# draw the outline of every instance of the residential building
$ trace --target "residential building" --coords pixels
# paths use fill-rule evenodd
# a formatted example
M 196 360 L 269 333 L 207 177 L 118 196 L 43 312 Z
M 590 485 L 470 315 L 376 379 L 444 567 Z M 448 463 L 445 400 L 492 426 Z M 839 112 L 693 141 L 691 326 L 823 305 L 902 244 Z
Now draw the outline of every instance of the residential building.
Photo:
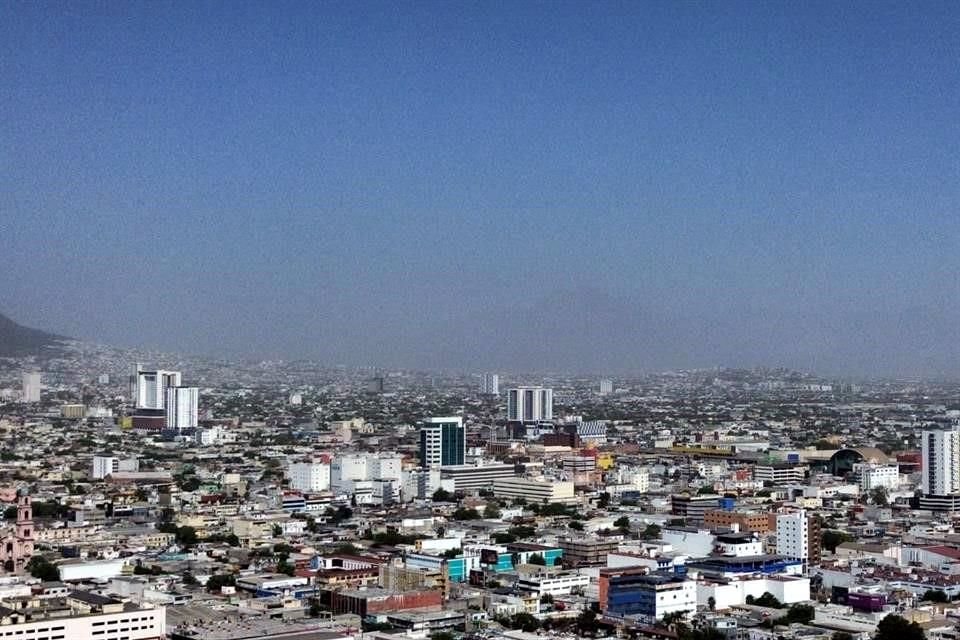
M 712 529 L 731 528 L 736 527 L 740 532 L 773 533 L 776 529 L 776 515 L 772 514 L 754 511 L 748 511 L 713 509 L 715 510 L 706 511 L 703 518 L 704 524 Z
M 561 538 L 558 542 L 563 552 L 564 565 L 573 568 L 593 566 L 605 566 L 608 553 L 617 551 L 619 547 L 619 541 L 598 538 L 584 537 L 576 538 Z
M 926 430 L 922 432 L 921 445 L 922 465 L 921 474 L 921 490 L 924 495 L 941 496 L 960 494 L 960 426 L 955 424 L 952 428 L 943 430 Z
M 40 402 L 41 398 L 41 373 L 32 372 L 30 373 L 24 373 L 22 377 L 22 401 L 26 403 L 33 403 Z
M 329 491 L 331 486 L 331 464 L 323 462 L 299 462 L 289 465 L 287 473 L 291 489 L 305 493 L 318 493 Z
M 131 387 L 131 396 L 135 409 L 145 409 L 160 410 L 165 409 L 166 392 L 168 388 L 181 386 L 181 373 L 177 371 L 155 370 L 144 370 L 141 364 L 136 364 L 133 368 L 130 379 Z
M 166 429 L 180 433 L 197 428 L 198 422 L 199 389 L 195 387 L 178 387 L 166 387 L 165 394 Z
M 854 476 L 858 479 L 861 492 L 868 493 L 874 489 L 879 487 L 888 490 L 895 490 L 899 487 L 900 481 L 900 473 L 899 466 L 894 464 L 887 465 L 874 463 L 854 463 L 853 468 Z
M 799 510 L 791 513 L 779 514 L 776 518 L 777 554 L 793 560 L 798 560 L 810 566 L 816 566 L 820 564 L 821 556 L 821 529 L 818 520 L 804 510 Z
M 499 377 L 497 374 L 489 373 L 485 373 L 481 375 L 480 386 L 480 391 L 481 395 L 486 395 L 495 396 L 499 395 Z
M 548 421 L 553 419 L 553 389 L 538 387 L 520 387 L 508 389 L 507 418 L 509 422 L 536 423 L 542 421 Z

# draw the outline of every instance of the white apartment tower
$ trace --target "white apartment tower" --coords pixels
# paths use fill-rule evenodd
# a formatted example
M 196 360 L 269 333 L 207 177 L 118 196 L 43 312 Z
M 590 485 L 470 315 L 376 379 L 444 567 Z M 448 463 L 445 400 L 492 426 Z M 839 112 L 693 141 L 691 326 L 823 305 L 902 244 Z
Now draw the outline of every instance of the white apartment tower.
M 922 436 L 922 453 L 921 490 L 924 495 L 945 496 L 960 493 L 960 426 L 955 424 L 952 428 L 945 430 L 924 430 Z
M 508 390 L 507 419 L 512 422 L 531 422 L 548 421 L 553 419 L 553 389 L 538 387 L 519 387 Z
M 198 425 L 199 388 L 194 387 L 170 387 L 165 390 L 166 429 L 179 432 L 190 429 L 195 429 Z
M 778 515 L 776 519 L 776 554 L 789 558 L 806 562 L 809 560 L 809 549 L 810 543 L 809 536 L 808 517 L 804 510 L 791 513 Z
M 331 480 L 331 465 L 323 462 L 303 462 L 291 464 L 288 469 L 291 489 L 297 490 L 306 493 L 319 493 L 329 491 Z
M 609 379 L 601 379 L 599 385 L 599 391 L 600 395 L 610 395 L 613 391 L 613 381 Z
M 177 371 L 153 370 L 144 370 L 140 364 L 136 364 L 133 368 L 130 379 L 131 393 L 131 398 L 137 409 L 144 409 L 161 410 L 165 408 L 166 390 L 172 387 L 181 387 L 181 373 Z
M 22 377 L 22 400 L 26 403 L 31 403 L 40 402 L 41 398 L 41 373 L 25 373 Z
M 483 395 L 490 395 L 494 396 L 499 395 L 499 378 L 498 374 L 488 373 L 481 374 L 480 387 L 480 393 Z

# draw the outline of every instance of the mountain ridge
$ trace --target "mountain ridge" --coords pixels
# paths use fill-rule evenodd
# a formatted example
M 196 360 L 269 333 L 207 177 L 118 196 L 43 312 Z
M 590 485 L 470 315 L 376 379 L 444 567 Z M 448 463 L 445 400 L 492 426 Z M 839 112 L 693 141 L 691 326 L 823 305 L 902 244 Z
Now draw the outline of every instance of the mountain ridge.
M 43 354 L 45 350 L 56 349 L 61 349 L 64 342 L 72 338 L 21 325 L 2 313 L 0 313 L 0 357 L 20 357 Z

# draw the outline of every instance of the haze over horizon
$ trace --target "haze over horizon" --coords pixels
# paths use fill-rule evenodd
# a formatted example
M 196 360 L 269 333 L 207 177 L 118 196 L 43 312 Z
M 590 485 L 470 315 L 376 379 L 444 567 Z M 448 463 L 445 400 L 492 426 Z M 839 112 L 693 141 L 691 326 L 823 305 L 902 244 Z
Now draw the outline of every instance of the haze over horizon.
M 779 366 L 848 375 L 960 375 L 960 154 L 960 13 L 949 3 L 533 3 L 368 3 L 232 3 L 54 4 L 0 3 L 0 311 L 26 325 L 97 342 L 214 355 L 321 359 L 336 363 L 398 367 L 616 372 L 711 366 Z

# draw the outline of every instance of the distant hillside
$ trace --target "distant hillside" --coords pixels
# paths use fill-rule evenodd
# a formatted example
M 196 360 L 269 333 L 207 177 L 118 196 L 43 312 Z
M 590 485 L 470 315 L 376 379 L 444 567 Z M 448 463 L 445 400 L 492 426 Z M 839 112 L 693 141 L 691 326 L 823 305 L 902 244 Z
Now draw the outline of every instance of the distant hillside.
M 62 341 L 70 339 L 65 337 L 20 325 L 0 313 L 0 357 L 19 357 L 33 355 L 40 355 L 53 349 L 59 349 L 62 345 Z

